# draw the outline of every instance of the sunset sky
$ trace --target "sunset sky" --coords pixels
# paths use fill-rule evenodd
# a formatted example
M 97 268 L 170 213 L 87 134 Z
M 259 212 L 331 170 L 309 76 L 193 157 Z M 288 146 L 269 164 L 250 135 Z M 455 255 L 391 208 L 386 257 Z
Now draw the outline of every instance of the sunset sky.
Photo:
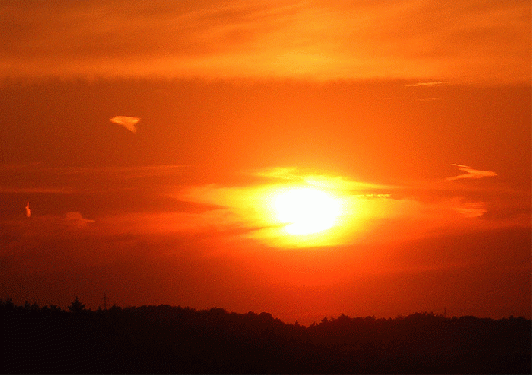
M 110 305 L 173 304 L 201 309 L 217 307 L 241 313 L 266 311 L 286 322 L 307 324 L 338 315 L 389 317 L 425 311 L 457 316 L 468 315 L 498 318 L 511 315 L 531 318 L 531 145 L 532 11 L 530 1 L 463 1 L 450 3 L 418 0 L 391 1 L 114 1 L 0 1 L 0 298 L 66 306 L 77 296 L 92 310 L 103 304 L 104 292 Z

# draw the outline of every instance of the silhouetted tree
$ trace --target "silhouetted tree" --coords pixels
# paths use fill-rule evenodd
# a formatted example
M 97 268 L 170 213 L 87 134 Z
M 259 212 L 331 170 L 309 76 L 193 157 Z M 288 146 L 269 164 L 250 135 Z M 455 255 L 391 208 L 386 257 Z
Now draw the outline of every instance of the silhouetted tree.
M 69 311 L 73 312 L 74 313 L 78 313 L 83 311 L 85 307 L 85 305 L 80 302 L 77 296 L 76 295 L 75 299 L 70 306 L 68 306 Z
M 320 324 L 313 323 L 310 327 L 286 324 L 266 312 L 239 314 L 219 308 L 198 311 L 188 307 L 183 308 L 166 305 L 121 308 L 115 304 L 111 309 L 91 312 L 76 298 L 67 309 L 77 315 L 62 312 L 55 306 L 39 308 L 28 303 L 15 307 L 11 300 L 0 301 L 0 344 L 5 348 L 0 366 L 0 373 L 72 373 L 76 372 L 97 373 L 526 373 L 530 375 L 531 321 L 522 317 L 497 320 L 469 316 L 451 319 L 424 312 L 394 319 L 377 319 L 373 317 L 350 317 L 344 314 L 338 317 L 324 318 Z

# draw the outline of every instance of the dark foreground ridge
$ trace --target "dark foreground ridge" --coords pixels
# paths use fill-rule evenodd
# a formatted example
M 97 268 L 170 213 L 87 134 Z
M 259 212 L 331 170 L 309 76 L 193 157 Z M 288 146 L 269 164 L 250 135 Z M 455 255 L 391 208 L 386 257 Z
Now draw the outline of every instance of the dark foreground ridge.
M 267 313 L 232 314 L 220 308 L 198 311 L 191 308 L 172 307 L 167 305 L 120 308 L 116 306 L 106 310 L 89 311 L 76 299 L 66 312 L 56 307 L 32 305 L 16 306 L 9 300 L 0 302 L 2 357 L 0 373 L 474 373 L 531 373 L 531 320 L 513 317 L 497 320 L 469 316 L 448 318 L 430 313 L 419 313 L 393 319 L 351 318 L 344 315 L 306 327 L 297 324 L 286 324 Z

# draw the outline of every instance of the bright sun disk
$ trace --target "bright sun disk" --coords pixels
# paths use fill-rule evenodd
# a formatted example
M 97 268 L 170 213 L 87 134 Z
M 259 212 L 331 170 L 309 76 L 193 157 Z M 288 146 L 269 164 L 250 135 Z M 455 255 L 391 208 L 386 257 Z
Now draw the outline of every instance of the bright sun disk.
M 286 224 L 284 230 L 291 235 L 308 235 L 324 231 L 330 228 L 336 224 L 336 220 L 341 212 L 341 205 L 339 201 L 324 191 L 312 188 L 293 188 L 278 194 L 274 197 L 273 206 L 277 219 L 281 222 Z

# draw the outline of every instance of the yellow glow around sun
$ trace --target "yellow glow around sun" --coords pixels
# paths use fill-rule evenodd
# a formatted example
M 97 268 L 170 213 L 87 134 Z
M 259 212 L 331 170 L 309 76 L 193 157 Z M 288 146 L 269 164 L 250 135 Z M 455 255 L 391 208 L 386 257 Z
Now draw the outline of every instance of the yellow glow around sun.
M 389 209 L 380 207 L 390 199 L 364 191 L 382 190 L 383 186 L 351 181 L 341 177 L 321 175 L 304 174 L 293 168 L 276 168 L 254 175 L 264 179 L 274 180 L 274 183 L 263 183 L 250 186 L 227 187 L 214 185 L 206 185 L 193 188 L 175 195 L 178 199 L 205 204 L 214 206 L 204 212 L 187 214 L 194 217 L 196 225 L 202 228 L 224 230 L 232 233 L 237 228 L 244 228 L 235 237 L 255 239 L 270 247 L 287 249 L 300 248 L 316 248 L 346 244 L 358 240 L 370 227 L 372 218 L 390 214 Z
M 338 217 L 341 213 L 341 204 L 339 200 L 334 198 L 326 192 L 317 189 L 300 187 L 298 188 L 291 188 L 275 195 L 272 204 L 277 220 L 287 225 L 284 228 L 285 232 L 291 235 L 306 235 L 318 233 L 326 230 L 334 226 Z

